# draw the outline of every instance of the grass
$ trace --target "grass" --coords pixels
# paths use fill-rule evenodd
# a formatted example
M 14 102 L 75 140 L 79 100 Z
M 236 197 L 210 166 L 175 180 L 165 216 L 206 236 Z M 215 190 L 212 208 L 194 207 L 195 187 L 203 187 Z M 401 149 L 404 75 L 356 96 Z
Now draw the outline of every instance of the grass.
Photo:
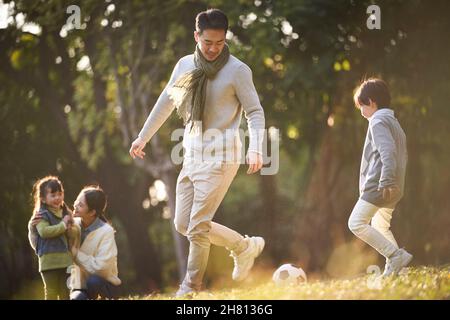
M 294 286 L 281 287 L 274 284 L 270 278 L 270 274 L 264 274 L 255 272 L 249 280 L 234 287 L 223 289 L 214 289 L 195 294 L 192 299 L 205 300 L 212 300 L 216 299 L 223 300 L 276 300 L 280 299 L 289 300 L 332 299 L 437 299 L 450 299 L 450 266 L 438 267 L 422 267 L 404 269 L 400 275 L 377 282 L 375 275 L 361 275 L 351 279 L 316 279 Z M 141 300 L 161 300 L 174 299 L 171 294 L 156 293 L 145 296 L 131 296 L 124 299 Z

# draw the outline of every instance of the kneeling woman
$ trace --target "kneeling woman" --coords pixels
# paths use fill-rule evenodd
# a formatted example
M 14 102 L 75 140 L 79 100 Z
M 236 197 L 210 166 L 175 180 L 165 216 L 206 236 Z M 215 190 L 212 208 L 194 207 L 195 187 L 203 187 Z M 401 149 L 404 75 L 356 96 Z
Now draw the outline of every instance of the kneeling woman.
M 71 293 L 70 298 L 76 300 L 104 298 L 109 299 L 113 299 L 118 297 L 118 288 L 122 281 L 118 278 L 117 257 L 117 248 L 114 235 L 115 231 L 105 218 L 105 212 L 107 204 L 106 196 L 103 190 L 97 186 L 89 186 L 82 189 L 74 204 L 74 215 L 75 225 L 79 226 L 80 234 L 80 244 L 72 246 L 71 250 L 75 264 L 72 270 L 70 280 Z

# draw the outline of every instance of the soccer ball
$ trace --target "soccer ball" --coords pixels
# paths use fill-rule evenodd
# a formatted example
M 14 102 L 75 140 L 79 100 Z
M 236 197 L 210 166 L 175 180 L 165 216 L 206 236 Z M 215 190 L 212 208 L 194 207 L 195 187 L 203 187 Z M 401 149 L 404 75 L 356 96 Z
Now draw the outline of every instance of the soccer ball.
M 289 285 L 297 285 L 304 282 L 307 282 L 307 278 L 306 274 L 302 268 L 295 266 L 291 264 L 283 264 L 275 271 L 272 278 L 276 285 L 282 286 Z

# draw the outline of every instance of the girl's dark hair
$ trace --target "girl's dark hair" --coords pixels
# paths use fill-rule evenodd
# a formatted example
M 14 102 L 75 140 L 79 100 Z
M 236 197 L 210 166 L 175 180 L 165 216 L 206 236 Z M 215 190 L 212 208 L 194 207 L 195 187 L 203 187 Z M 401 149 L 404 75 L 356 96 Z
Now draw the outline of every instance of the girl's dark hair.
M 218 9 L 209 9 L 199 13 L 196 17 L 196 24 L 195 22 L 196 31 L 200 33 L 207 29 L 224 30 L 226 34 L 228 27 L 228 19 L 224 12 Z
M 376 78 L 370 78 L 365 80 L 357 87 L 355 92 L 354 97 L 355 106 L 359 109 L 363 105 L 369 105 L 370 103 L 369 99 L 377 104 L 378 109 L 386 108 L 390 106 L 390 102 L 391 98 L 387 84 L 383 80 Z
M 106 194 L 100 186 L 92 185 L 91 186 L 87 186 L 82 189 L 80 193 L 82 192 L 85 196 L 87 207 L 88 205 L 89 210 L 95 210 L 96 216 L 108 224 L 110 222 L 105 218 L 105 213 L 107 205 L 107 201 Z
M 57 192 L 65 192 L 62 183 L 58 177 L 49 175 L 45 177 L 38 180 L 33 186 L 33 193 L 32 191 L 34 204 L 33 214 L 39 211 L 41 207 L 47 208 L 47 205 L 41 201 L 46 196 L 48 192 L 52 193 Z M 67 209 L 67 207 L 63 201 L 63 208 Z

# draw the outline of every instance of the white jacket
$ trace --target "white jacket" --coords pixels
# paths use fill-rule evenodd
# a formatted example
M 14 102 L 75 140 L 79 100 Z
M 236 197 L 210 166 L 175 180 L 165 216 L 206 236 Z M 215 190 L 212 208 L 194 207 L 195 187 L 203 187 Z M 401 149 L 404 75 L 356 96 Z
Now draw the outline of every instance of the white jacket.
M 115 231 L 109 224 L 106 223 L 99 228 L 94 230 L 88 234 L 74 257 L 75 264 L 71 270 L 70 285 L 71 289 L 86 289 L 86 281 L 89 275 L 97 275 L 105 279 L 114 285 L 120 285 L 122 281 L 118 278 L 117 257 L 117 253 L 118 253 L 114 235 Z M 80 229 L 81 219 L 75 218 L 75 226 Z

